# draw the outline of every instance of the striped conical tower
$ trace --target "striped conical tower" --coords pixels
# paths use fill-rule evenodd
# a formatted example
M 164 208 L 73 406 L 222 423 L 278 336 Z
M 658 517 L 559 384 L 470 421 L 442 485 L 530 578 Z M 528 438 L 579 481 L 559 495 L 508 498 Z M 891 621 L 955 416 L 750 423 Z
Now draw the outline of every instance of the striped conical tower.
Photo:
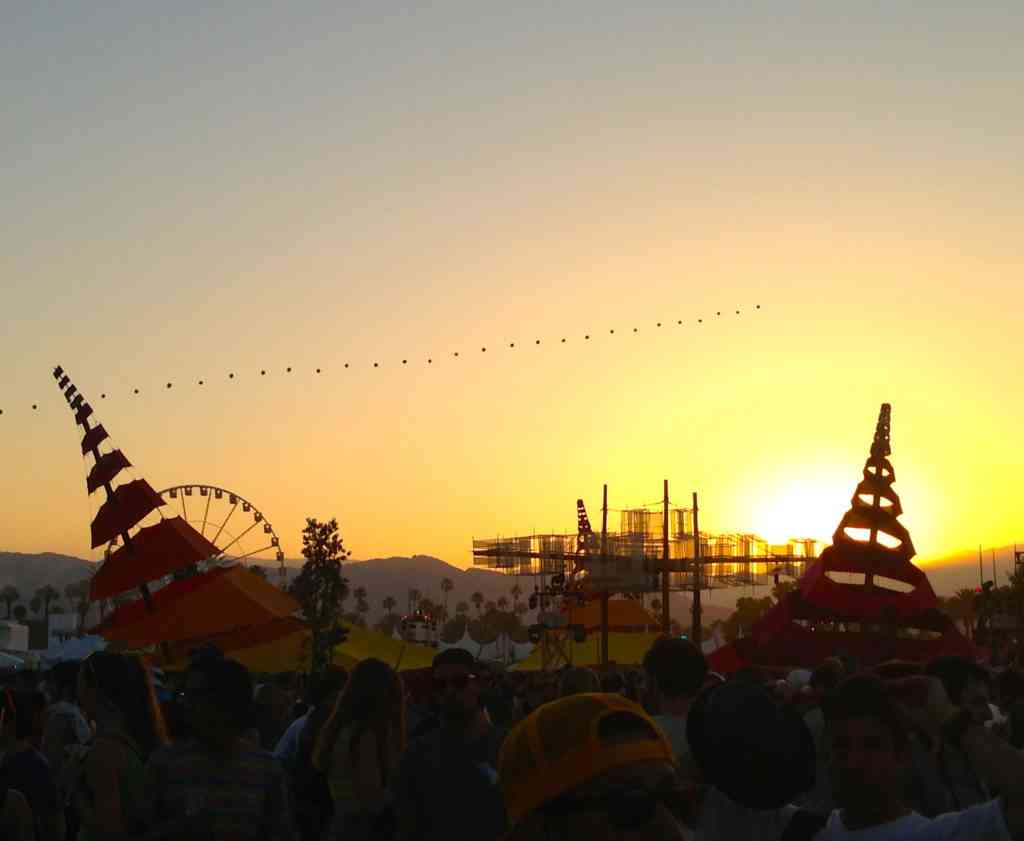
M 165 518 L 160 510 L 165 502 L 144 478 L 121 481 L 123 472 L 132 465 L 122 451 L 109 446 L 109 436 L 103 424 L 92 424 L 93 409 L 59 365 L 52 373 L 84 433 L 81 444 L 82 456 L 91 456 L 93 462 L 86 481 L 88 495 L 103 491 L 104 499 L 91 523 L 91 548 L 106 547 L 106 558 L 90 582 L 90 601 L 97 601 L 137 589 L 147 609 L 153 610 L 150 584 L 176 571 L 196 564 L 218 554 L 216 547 L 179 516 Z M 162 517 L 154 526 L 138 527 L 155 510 Z

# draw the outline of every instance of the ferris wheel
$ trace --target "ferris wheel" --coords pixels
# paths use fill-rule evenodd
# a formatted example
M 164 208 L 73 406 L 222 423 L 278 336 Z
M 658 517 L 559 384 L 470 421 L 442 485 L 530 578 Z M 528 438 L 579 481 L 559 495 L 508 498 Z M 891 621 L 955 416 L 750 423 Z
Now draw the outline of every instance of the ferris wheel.
M 283 588 L 287 582 L 287 575 L 279 538 L 269 520 L 249 501 L 236 492 L 210 485 L 197 484 L 172 486 L 158 492 L 169 506 L 180 509 L 180 516 L 218 548 L 219 552 L 215 559 L 217 563 L 254 563 L 271 554 L 277 563 L 279 584 Z

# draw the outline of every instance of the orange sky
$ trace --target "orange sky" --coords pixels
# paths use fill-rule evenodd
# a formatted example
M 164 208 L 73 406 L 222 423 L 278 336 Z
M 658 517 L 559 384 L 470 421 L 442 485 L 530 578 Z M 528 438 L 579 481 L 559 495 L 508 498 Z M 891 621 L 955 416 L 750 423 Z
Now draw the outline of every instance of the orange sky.
M 355 557 L 424 552 L 467 566 L 471 537 L 573 528 L 577 495 L 595 512 L 606 481 L 616 508 L 658 499 L 666 477 L 678 502 L 700 491 L 705 528 L 828 538 L 847 504 L 866 456 L 880 402 L 893 402 L 893 460 L 907 524 L 924 558 L 1021 538 L 1021 326 L 1024 307 L 1021 167 L 1024 118 L 1011 104 L 1023 69 L 1021 17 L 994 10 L 932 10 L 924 23 L 908 10 L 748 14 L 725 10 L 633 10 L 597 3 L 552 11 L 446 4 L 435 10 L 350 12 L 326 5 L 300 20 L 273 9 L 182 10 L 154 20 L 145 10 L 54 18 L 41 9 L 14 19 L 0 69 L 12 132 L 4 157 L 0 403 L 7 469 L 0 476 L 0 549 L 88 554 L 88 504 L 73 423 L 48 373 L 56 363 L 68 368 L 115 439 L 154 486 L 206 481 L 242 492 L 273 520 L 289 556 L 299 555 L 302 518 L 337 516 Z

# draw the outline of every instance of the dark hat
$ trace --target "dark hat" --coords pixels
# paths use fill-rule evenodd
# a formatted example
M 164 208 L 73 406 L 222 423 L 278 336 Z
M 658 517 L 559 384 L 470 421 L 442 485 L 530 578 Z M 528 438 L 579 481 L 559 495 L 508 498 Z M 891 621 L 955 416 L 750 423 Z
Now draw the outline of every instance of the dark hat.
M 787 804 L 814 785 L 816 757 L 813 738 L 802 718 L 794 708 L 778 704 L 766 688 L 755 682 L 735 680 L 706 690 L 701 694 L 688 715 L 687 736 L 690 747 L 706 781 L 740 805 L 759 810 L 775 809 Z

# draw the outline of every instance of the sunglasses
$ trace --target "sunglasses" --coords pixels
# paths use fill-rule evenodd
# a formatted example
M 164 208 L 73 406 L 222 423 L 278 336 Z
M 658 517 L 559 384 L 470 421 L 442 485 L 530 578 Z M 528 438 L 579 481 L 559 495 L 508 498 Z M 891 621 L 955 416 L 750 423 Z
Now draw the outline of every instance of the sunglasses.
M 475 680 L 477 676 L 473 674 L 463 674 L 445 678 L 434 678 L 433 682 L 436 690 L 440 692 L 444 691 L 449 687 L 457 691 L 461 691 L 467 687 L 471 681 Z
M 609 824 L 613 829 L 622 830 L 648 825 L 654 819 L 659 802 L 680 821 L 687 821 L 693 813 L 694 798 L 691 790 L 676 787 L 657 790 L 642 788 L 626 789 L 590 798 L 559 798 L 543 809 L 545 813 L 555 815 L 566 815 L 578 812 L 602 812 L 607 815 Z

